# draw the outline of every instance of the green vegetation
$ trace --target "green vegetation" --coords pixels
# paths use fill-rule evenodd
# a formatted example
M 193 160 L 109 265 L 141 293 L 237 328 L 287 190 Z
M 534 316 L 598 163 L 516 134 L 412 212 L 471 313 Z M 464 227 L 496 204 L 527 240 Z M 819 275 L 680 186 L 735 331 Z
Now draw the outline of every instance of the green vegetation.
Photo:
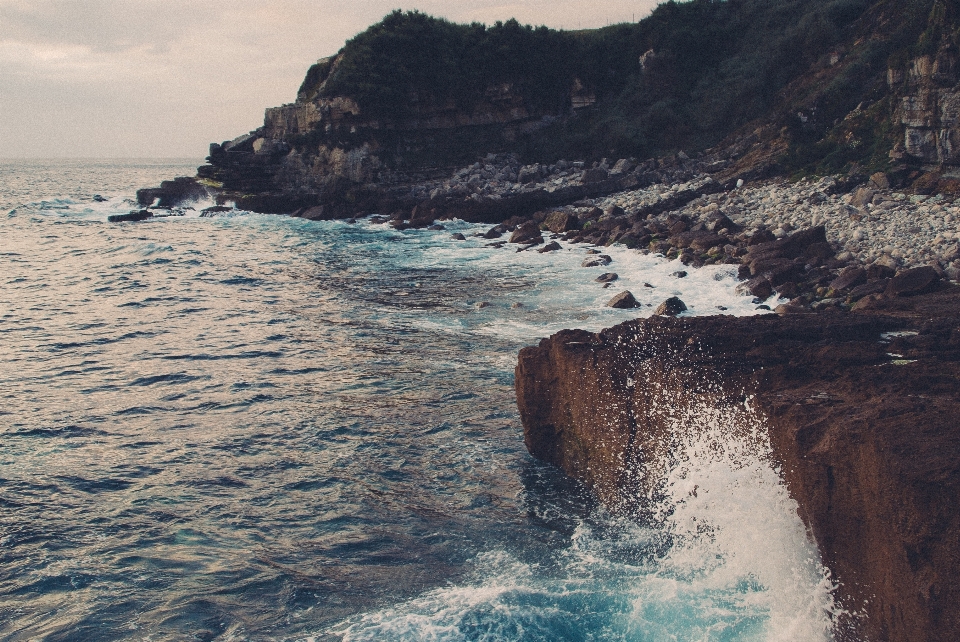
M 647 157 L 684 149 L 690 153 L 715 145 L 735 130 L 779 107 L 792 143 L 783 163 L 793 172 L 831 171 L 856 160 L 880 164 L 891 134 L 885 120 L 892 106 L 875 107 L 855 124 L 837 125 L 860 103 L 876 104 L 881 96 L 887 63 L 935 48 L 954 23 L 957 0 L 673 0 L 662 3 L 643 21 L 572 33 L 522 25 L 513 20 L 491 26 L 455 24 L 417 12 L 394 12 L 347 43 L 337 66 L 324 62 L 312 67 L 300 90 L 301 97 L 346 95 L 356 99 L 365 115 L 398 123 L 420 111 L 449 107 L 469 112 L 486 103 L 497 102 L 496 89 L 504 86 L 534 114 L 564 116 L 547 128 L 511 143 L 526 159 L 548 161 L 556 158 Z M 569 100 L 574 86 L 598 99 L 593 106 L 572 113 Z M 839 73 L 825 73 L 823 82 L 795 86 L 799 77 L 833 66 L 842 57 Z M 480 137 L 475 141 L 493 151 L 494 144 Z M 797 107 L 807 111 L 803 123 L 796 116 Z

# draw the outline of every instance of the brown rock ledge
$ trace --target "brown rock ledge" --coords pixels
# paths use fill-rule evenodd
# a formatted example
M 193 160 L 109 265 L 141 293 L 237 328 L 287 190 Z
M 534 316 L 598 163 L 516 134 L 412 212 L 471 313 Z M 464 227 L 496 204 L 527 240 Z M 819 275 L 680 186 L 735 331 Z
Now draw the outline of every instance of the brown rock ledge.
M 643 511 L 636 503 L 637 489 L 651 488 L 667 425 L 651 409 L 655 389 L 685 403 L 741 404 L 748 394 L 768 425 L 773 452 L 801 515 L 817 542 L 824 562 L 841 585 L 837 595 L 845 608 L 866 615 L 844 623 L 839 638 L 920 642 L 960 640 L 960 299 L 960 287 L 950 287 L 934 293 L 904 298 L 871 297 L 852 312 L 756 317 L 653 318 L 631 321 L 596 334 L 568 329 L 521 351 L 516 372 L 516 392 L 529 452 L 592 486 L 602 501 L 617 511 Z

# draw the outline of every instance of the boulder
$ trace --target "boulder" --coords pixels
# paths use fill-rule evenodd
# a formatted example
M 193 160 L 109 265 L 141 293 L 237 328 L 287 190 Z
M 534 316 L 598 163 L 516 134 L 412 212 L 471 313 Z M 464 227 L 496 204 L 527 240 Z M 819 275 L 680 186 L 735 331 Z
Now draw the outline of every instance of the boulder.
M 542 248 L 538 249 L 538 253 L 545 253 L 560 250 L 563 248 L 556 241 L 552 241 L 546 245 Z
M 126 214 L 110 215 L 107 217 L 107 221 L 112 223 L 127 222 L 133 222 L 142 221 L 153 217 L 153 214 L 147 210 L 140 210 L 138 211 L 132 211 Z
M 629 309 L 639 307 L 639 304 L 632 293 L 626 289 L 608 301 L 607 306 L 618 309 Z
M 530 220 L 522 224 L 514 231 L 509 240 L 510 243 L 529 244 L 543 241 L 541 233 L 537 225 L 534 221 Z
M 615 281 L 619 278 L 618 274 L 610 272 L 611 273 L 605 273 L 596 278 L 595 281 L 601 283 L 609 283 Z
M 546 228 L 555 233 L 563 233 L 569 231 L 579 229 L 579 219 L 573 213 L 561 211 L 556 211 L 548 214 L 544 221 Z
M 457 232 L 458 233 L 453 233 L 451 236 L 452 239 L 461 241 L 465 241 L 466 237 L 461 233 Z
M 683 301 L 677 297 L 671 297 L 659 305 L 654 312 L 655 315 L 666 316 L 675 316 L 687 310 L 687 308 Z
M 829 288 L 838 291 L 851 289 L 863 283 L 867 280 L 866 271 L 862 268 L 858 266 L 848 266 L 842 270 L 837 277 L 829 284 Z
M 598 183 L 608 179 L 608 174 L 607 170 L 600 168 L 594 168 L 583 171 L 582 182 L 585 184 Z
M 582 262 L 581 266 L 586 268 L 604 266 L 609 265 L 612 261 L 611 256 L 600 254 L 586 259 Z
M 761 276 L 749 280 L 739 284 L 736 289 L 736 292 L 741 295 L 751 295 L 760 299 L 764 300 L 770 297 L 773 292 L 773 287 L 769 280 Z
M 938 272 L 930 266 L 922 266 L 916 268 L 908 269 L 899 273 L 890 280 L 884 292 L 887 296 L 908 296 L 920 294 L 932 291 L 939 285 L 941 278 Z

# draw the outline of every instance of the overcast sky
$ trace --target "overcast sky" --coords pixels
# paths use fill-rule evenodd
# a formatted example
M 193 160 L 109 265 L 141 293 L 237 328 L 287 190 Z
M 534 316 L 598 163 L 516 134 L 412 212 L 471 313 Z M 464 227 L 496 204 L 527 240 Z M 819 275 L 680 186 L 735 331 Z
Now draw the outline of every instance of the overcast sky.
M 293 101 L 307 68 L 319 58 L 335 53 L 351 37 L 396 8 L 419 10 L 459 22 L 481 21 L 489 24 L 514 17 L 523 23 L 569 29 L 596 27 L 646 16 L 658 0 L 494 0 L 398 2 L 387 0 L 0 0 L 0 157 L 178 157 L 203 159 L 211 142 L 226 140 L 261 126 L 264 108 Z

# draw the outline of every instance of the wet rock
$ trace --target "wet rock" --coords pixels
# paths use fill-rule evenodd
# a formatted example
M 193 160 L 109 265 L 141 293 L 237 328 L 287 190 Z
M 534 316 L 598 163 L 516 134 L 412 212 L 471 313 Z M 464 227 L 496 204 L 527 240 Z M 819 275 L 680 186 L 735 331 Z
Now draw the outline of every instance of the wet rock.
M 110 215 L 107 217 L 107 221 L 112 223 L 127 222 L 136 222 L 145 220 L 153 217 L 153 214 L 147 210 L 140 210 L 138 211 L 132 211 L 126 214 Z
M 528 244 L 535 243 L 542 243 L 543 239 L 538 226 L 534 221 L 527 221 L 520 226 L 514 231 L 509 240 L 510 243 Z
M 605 273 L 601 275 L 595 279 L 596 282 L 605 283 L 609 283 L 615 281 L 619 278 L 618 274 L 610 272 L 609 273 Z
M 457 233 L 452 233 L 451 238 L 455 240 L 465 241 L 466 237 L 461 233 L 457 232 Z
M 610 299 L 606 305 L 609 307 L 619 309 L 629 309 L 639 307 L 639 304 L 632 293 L 627 290 L 622 292 Z
M 578 229 L 579 227 L 579 218 L 574 214 L 569 212 L 559 211 L 549 213 L 544 220 L 544 224 L 551 232 L 558 233 L 562 233 Z
M 446 229 L 443 225 L 439 224 L 433 224 L 435 225 L 431 225 L 426 229 L 433 231 L 442 231 Z M 352 222 L 356 222 L 355 220 Z
M 677 297 L 671 297 L 660 304 L 654 312 L 655 315 L 666 316 L 675 316 L 687 310 L 687 307 L 682 300 Z
M 751 295 L 760 299 L 766 299 L 773 294 L 773 287 L 769 280 L 761 276 L 749 280 L 741 283 L 736 288 L 736 292 L 741 295 Z
M 867 280 L 866 271 L 862 268 L 858 266 L 849 266 L 841 270 L 837 278 L 830 283 L 829 288 L 838 291 L 847 290 L 862 284 Z
M 138 190 L 136 194 L 138 203 L 142 206 L 150 206 L 154 204 L 165 207 L 175 207 L 188 202 L 201 200 L 208 197 L 208 189 L 192 177 L 178 177 L 170 181 L 163 181 L 158 188 L 146 188 Z
M 612 261 L 611 257 L 607 255 L 600 254 L 586 259 L 582 262 L 581 266 L 586 268 L 604 266 L 609 265 Z
M 811 313 L 811 310 L 801 305 L 790 303 L 785 303 L 777 306 L 774 310 L 778 315 L 807 314 Z
M 671 276 L 679 279 L 686 278 L 689 274 L 685 271 L 680 270 L 682 271 L 678 271 L 671 273 Z
M 545 253 L 560 250 L 563 248 L 558 242 L 552 241 L 546 245 L 542 248 L 538 249 L 538 253 Z
M 855 287 L 847 293 L 847 300 L 853 302 L 857 301 L 867 296 L 877 294 L 884 292 L 890 280 L 886 278 L 870 280 L 866 283 Z
M 908 296 L 920 294 L 932 291 L 939 285 L 941 277 L 936 270 L 929 266 L 922 266 L 916 268 L 908 269 L 899 273 L 890 280 L 885 290 L 886 296 Z

